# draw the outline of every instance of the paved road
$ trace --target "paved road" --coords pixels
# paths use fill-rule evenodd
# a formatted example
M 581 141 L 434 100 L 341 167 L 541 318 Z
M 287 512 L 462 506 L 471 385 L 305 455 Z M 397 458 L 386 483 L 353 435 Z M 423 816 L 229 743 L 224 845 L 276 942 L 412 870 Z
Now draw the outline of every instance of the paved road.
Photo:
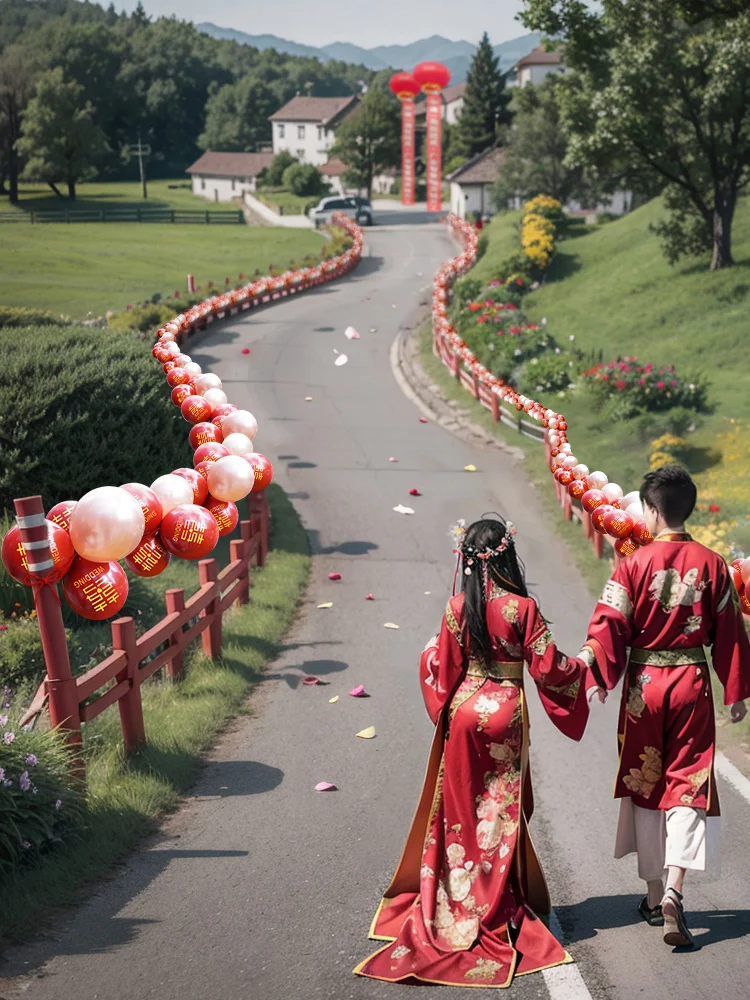
M 513 518 L 530 579 L 563 649 L 575 652 L 583 638 L 591 601 L 563 546 L 542 522 L 538 501 L 510 457 L 468 446 L 434 424 L 423 424 L 390 375 L 389 345 L 438 263 L 451 249 L 445 232 L 432 227 L 367 232 L 370 256 L 352 278 L 214 330 L 192 352 L 230 386 L 230 398 L 251 408 L 260 419 L 260 444 L 273 458 L 279 482 L 290 492 L 310 534 L 315 555 L 313 580 L 302 615 L 258 697 L 259 717 L 241 721 L 219 747 L 185 809 L 168 823 L 163 837 L 131 859 L 122 875 L 104 884 L 50 942 L 15 951 L 6 971 L 30 976 L 3 986 L 2 996 L 41 1000 L 141 1000 L 296 1000 L 395 997 L 400 987 L 352 978 L 351 967 L 372 949 L 365 937 L 374 908 L 399 855 L 422 777 L 430 730 L 419 696 L 416 667 L 419 650 L 438 624 L 453 574 L 447 528 L 459 515 L 470 519 L 494 508 Z M 747 845 L 748 805 L 731 789 L 724 790 L 726 874 L 718 881 L 690 883 L 689 900 L 702 950 L 694 954 L 672 955 L 655 930 L 633 920 L 639 888 L 632 863 L 611 861 L 616 809 L 610 798 L 615 765 L 613 702 L 596 714 L 583 745 L 567 743 L 546 720 L 532 697 L 532 756 L 537 804 L 535 837 L 582 982 L 554 972 L 516 980 L 514 998 L 631 1000 L 666 995 L 685 1000 L 746 998 L 750 886 Z M 327 686 L 303 687 L 299 679 L 310 672 L 324 678 Z M 315 794 L 312 787 L 323 779 L 339 785 L 337 793 Z M 355 739 L 356 731 L 374 723 L 378 736 L 370 741 Z M 359 327 L 363 339 L 350 343 L 342 335 L 349 323 Z M 354 700 L 346 692 L 362 682 L 372 697 Z M 417 508 L 411 517 L 392 512 L 398 502 Z M 349 355 L 347 366 L 334 367 L 334 348 Z M 328 582 L 332 569 L 343 574 L 341 583 Z M 474 996 L 474 991 L 452 990 L 451 997 Z M 331 610 L 315 609 L 325 599 L 335 602 Z M 382 628 L 388 620 L 400 625 L 398 632 Z M 412 485 L 425 495 L 410 499 Z

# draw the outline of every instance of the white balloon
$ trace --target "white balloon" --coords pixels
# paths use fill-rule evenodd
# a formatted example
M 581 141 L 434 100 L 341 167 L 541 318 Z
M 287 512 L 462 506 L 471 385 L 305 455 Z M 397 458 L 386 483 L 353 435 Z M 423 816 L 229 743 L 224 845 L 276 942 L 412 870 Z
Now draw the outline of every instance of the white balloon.
M 644 512 L 642 504 L 640 500 L 631 503 L 625 508 L 626 512 L 636 519 L 643 517 Z
M 622 489 L 617 483 L 608 483 L 602 488 L 602 492 L 607 496 L 610 501 L 620 501 L 624 495 Z
M 200 375 L 202 370 L 200 365 L 192 361 L 187 363 L 182 366 L 187 373 L 191 376 Z
M 204 399 L 211 404 L 212 412 L 217 406 L 227 403 L 227 395 L 222 389 L 214 388 L 209 388 L 202 393 Z
M 578 464 L 572 469 L 575 479 L 580 480 L 584 478 L 588 475 L 589 471 L 588 467 L 584 464 Z
M 566 456 L 564 463 L 564 467 L 572 471 L 579 464 L 577 459 L 573 454 Z
M 172 474 L 167 474 L 157 478 L 151 485 L 150 489 L 154 491 L 160 499 L 164 516 L 175 507 L 184 504 L 192 504 L 194 500 L 193 488 L 186 480 L 179 476 Z
M 204 373 L 197 379 L 195 388 L 197 389 L 198 393 L 205 395 L 205 391 L 211 389 L 222 390 L 222 383 L 220 378 L 216 375 L 212 373 Z
M 608 484 L 608 477 L 602 471 L 594 471 L 587 476 L 587 480 L 590 488 L 595 489 L 602 490 L 604 486 Z
M 249 437 L 243 433 L 237 432 L 233 432 L 224 437 L 221 443 L 231 454 L 240 456 L 252 453 L 255 450 L 253 444 Z M 222 422 L 225 426 L 226 421 Z
M 117 487 L 105 486 L 89 491 L 79 500 L 71 516 L 70 527 L 70 538 L 77 553 L 84 558 L 93 561 L 116 561 L 125 557 L 138 545 L 145 531 L 145 519 L 142 507 L 133 495 Z
M 640 494 L 638 490 L 628 492 L 622 499 L 621 508 L 626 509 L 630 505 L 636 502 L 640 502 Z
M 256 418 L 247 410 L 236 410 L 229 414 L 222 423 L 222 431 L 225 436 L 234 433 L 240 433 L 245 435 L 251 440 L 257 435 L 258 425 Z

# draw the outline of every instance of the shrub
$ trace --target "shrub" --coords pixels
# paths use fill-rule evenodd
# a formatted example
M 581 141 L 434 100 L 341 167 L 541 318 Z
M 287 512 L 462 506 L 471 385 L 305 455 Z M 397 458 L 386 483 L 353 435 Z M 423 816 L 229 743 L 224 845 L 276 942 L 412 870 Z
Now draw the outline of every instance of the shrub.
M 453 299 L 456 305 L 461 309 L 465 308 L 468 303 L 478 297 L 482 289 L 482 284 L 479 279 L 469 276 L 464 276 L 457 281 L 453 287 Z
M 58 327 L 71 325 L 71 320 L 66 317 L 56 315 L 44 310 L 22 307 L 0 306 L 0 328 L 7 327 L 52 326 Z
M 528 214 L 531 213 L 539 215 L 556 224 L 562 223 L 566 217 L 561 202 L 551 196 L 539 194 L 524 205 L 524 212 Z
M 622 417 L 634 416 L 639 413 L 665 411 L 675 407 L 705 412 L 708 408 L 708 387 L 705 381 L 697 376 L 693 381 L 678 375 L 673 365 L 656 368 L 654 364 L 640 365 L 636 357 L 626 357 L 606 364 L 600 363 L 581 374 L 589 392 L 601 405 L 608 400 L 618 400 L 617 414 Z
M 282 149 L 274 158 L 270 166 L 263 171 L 259 178 L 263 186 L 281 186 L 285 170 L 290 166 L 299 162 L 287 151 Z
M 20 686 L 26 688 L 35 689 L 42 680 L 46 672 L 42 650 L 39 627 L 35 617 L 27 616 L 0 621 L 0 685 L 16 688 Z M 68 632 L 68 647 L 71 661 L 74 665 L 80 654 L 80 645 L 73 633 Z
M 38 328 L 0 331 L 0 509 L 10 509 L 13 498 L 41 493 L 47 508 L 60 500 L 73 499 L 98 486 L 135 481 L 148 483 L 175 467 L 184 465 L 189 453 L 184 423 L 172 403 L 164 377 L 143 339 L 133 333 L 107 338 L 101 331 L 72 326 L 63 330 Z
M 6 715 L 0 715 L 0 728 L 0 878 L 5 880 L 16 871 L 32 864 L 44 853 L 73 834 L 82 821 L 82 804 L 79 791 L 74 790 L 68 767 L 70 752 L 57 732 L 25 732 L 11 728 Z
M 532 269 L 530 259 L 523 253 L 519 251 L 511 255 L 499 264 L 493 275 L 494 279 L 499 281 L 504 284 L 509 280 L 517 276 L 523 277 L 527 282 L 530 280 Z
M 136 330 L 146 333 L 158 330 L 163 325 L 171 320 L 180 310 L 173 306 L 153 303 L 148 305 L 114 313 L 108 318 L 108 328 L 116 332 L 122 333 L 132 330 Z
M 327 185 L 323 180 L 321 173 L 315 165 L 309 164 L 294 163 L 285 169 L 283 175 L 283 185 L 294 194 L 300 196 L 318 196 L 324 194 L 328 189 Z
M 546 353 L 529 360 L 524 366 L 519 382 L 521 391 L 534 397 L 536 393 L 545 393 L 558 392 L 570 388 L 576 375 L 576 361 L 567 353 Z

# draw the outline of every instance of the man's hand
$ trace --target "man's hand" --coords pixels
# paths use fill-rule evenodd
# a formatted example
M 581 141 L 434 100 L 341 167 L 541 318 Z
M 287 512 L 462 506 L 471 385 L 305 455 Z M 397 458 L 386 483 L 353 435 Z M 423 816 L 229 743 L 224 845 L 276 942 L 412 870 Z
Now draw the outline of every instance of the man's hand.
M 747 716 L 747 709 L 744 701 L 738 701 L 730 706 L 730 715 L 732 723 L 735 724 L 740 722 Z
M 608 692 L 606 689 L 597 687 L 590 687 L 587 692 L 587 696 L 589 705 L 593 702 L 594 698 L 598 698 L 601 704 L 607 701 Z

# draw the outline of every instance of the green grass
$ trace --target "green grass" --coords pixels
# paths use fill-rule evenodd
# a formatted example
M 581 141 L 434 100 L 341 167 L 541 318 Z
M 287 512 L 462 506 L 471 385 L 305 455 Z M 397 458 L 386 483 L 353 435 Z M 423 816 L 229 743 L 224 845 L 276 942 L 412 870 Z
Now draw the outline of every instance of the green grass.
M 50 853 L 40 866 L 3 885 L 0 915 L 0 940 L 19 941 L 39 932 L 40 924 L 56 910 L 76 903 L 85 884 L 107 873 L 113 864 L 135 846 L 144 835 L 155 828 L 160 818 L 178 805 L 182 793 L 194 782 L 201 767 L 201 757 L 228 720 L 240 712 L 252 712 L 245 704 L 248 693 L 262 681 L 263 667 L 281 652 L 283 637 L 292 621 L 309 574 L 310 560 L 307 536 L 290 502 L 277 486 L 268 488 L 272 514 L 272 547 L 265 568 L 254 572 L 250 604 L 229 614 L 224 621 L 223 659 L 212 663 L 197 652 L 191 656 L 185 679 L 176 685 L 155 678 L 143 686 L 143 703 L 148 746 L 126 761 L 121 750 L 118 712 L 113 706 L 86 728 L 85 740 L 88 780 L 88 823 L 79 838 Z
M 19 191 L 19 204 L 11 205 L 6 197 L 0 198 L 0 211 L 30 212 L 35 211 L 55 211 L 112 208 L 136 208 L 196 210 L 209 209 L 213 212 L 237 212 L 237 205 L 230 202 L 214 202 L 192 193 L 190 180 L 185 178 L 153 180 L 147 183 L 148 198 L 143 200 L 140 182 L 103 182 L 78 185 L 76 199 L 72 202 L 66 197 L 59 198 L 48 186 L 36 184 L 21 184 Z
M 316 197 L 296 195 L 288 191 L 283 191 L 267 189 L 262 189 L 256 192 L 257 197 L 272 208 L 276 206 L 282 209 L 283 215 L 306 215 L 309 209 L 317 205 L 320 199 Z

